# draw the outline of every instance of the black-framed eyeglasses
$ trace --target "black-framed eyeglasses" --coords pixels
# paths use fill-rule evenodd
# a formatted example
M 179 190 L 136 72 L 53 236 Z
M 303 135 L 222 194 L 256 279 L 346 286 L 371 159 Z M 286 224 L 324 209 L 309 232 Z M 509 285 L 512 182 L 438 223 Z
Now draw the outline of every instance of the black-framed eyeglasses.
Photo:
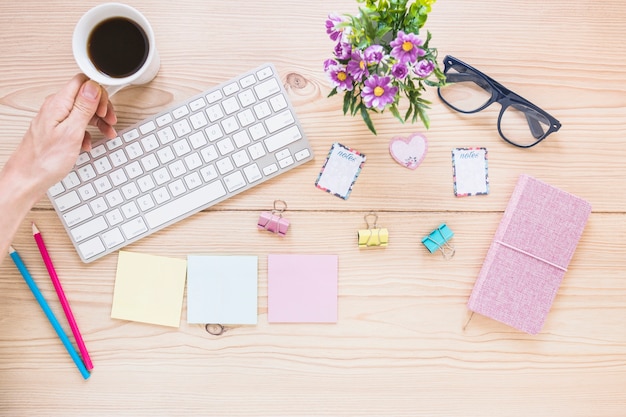
M 445 56 L 444 61 L 444 73 L 446 77 L 446 85 L 438 89 L 438 95 L 446 105 L 459 112 L 468 114 L 479 112 L 497 101 L 502 107 L 498 119 L 497 125 L 500 136 L 506 141 L 513 145 L 524 148 L 532 147 L 544 139 L 550 134 L 560 129 L 561 123 L 555 118 L 529 101 L 508 89 L 490 77 L 467 64 L 451 56 Z

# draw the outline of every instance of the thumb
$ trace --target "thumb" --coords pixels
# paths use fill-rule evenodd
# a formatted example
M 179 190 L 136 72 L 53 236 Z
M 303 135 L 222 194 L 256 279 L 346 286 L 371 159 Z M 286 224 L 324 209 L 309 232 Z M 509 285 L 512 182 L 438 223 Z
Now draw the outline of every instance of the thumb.
M 91 80 L 86 80 L 82 85 L 74 100 L 74 104 L 67 119 L 76 127 L 80 129 L 85 129 L 97 110 L 102 92 L 101 87 L 95 82 Z

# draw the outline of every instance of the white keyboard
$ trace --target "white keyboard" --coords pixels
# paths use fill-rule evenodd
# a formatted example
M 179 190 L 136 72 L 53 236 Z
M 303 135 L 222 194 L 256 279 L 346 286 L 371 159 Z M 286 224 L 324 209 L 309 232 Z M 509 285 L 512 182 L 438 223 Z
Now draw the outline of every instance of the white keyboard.
M 154 116 L 146 119 L 120 132 L 116 138 L 95 143 L 91 151 L 80 155 L 72 172 L 48 190 L 48 196 L 83 262 L 91 262 L 126 245 L 285 172 L 313 158 L 313 153 L 273 64 L 265 64 Z

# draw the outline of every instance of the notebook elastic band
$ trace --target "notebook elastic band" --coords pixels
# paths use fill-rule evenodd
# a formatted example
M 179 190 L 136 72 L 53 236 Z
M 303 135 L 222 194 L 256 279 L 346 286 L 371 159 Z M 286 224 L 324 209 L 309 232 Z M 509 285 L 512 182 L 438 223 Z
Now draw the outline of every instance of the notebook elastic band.
M 533 258 L 543 262 L 561 270 L 565 272 L 567 271 L 567 269 L 559 265 L 553 263 L 547 260 L 533 254 L 520 249 L 505 243 L 499 240 L 496 240 L 497 243 L 511 249 L 529 256 Z

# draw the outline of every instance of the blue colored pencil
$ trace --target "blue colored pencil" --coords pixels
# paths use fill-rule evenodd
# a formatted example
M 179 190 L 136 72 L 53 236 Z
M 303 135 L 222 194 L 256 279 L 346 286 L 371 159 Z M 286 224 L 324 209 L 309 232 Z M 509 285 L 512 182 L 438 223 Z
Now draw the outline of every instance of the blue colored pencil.
M 84 364 L 62 328 L 58 320 L 49 306 L 26 267 L 19 255 L 12 246 L 9 249 L 9 253 L 11 257 L 42 309 L 76 365 L 84 379 L 88 379 L 90 375 Z

